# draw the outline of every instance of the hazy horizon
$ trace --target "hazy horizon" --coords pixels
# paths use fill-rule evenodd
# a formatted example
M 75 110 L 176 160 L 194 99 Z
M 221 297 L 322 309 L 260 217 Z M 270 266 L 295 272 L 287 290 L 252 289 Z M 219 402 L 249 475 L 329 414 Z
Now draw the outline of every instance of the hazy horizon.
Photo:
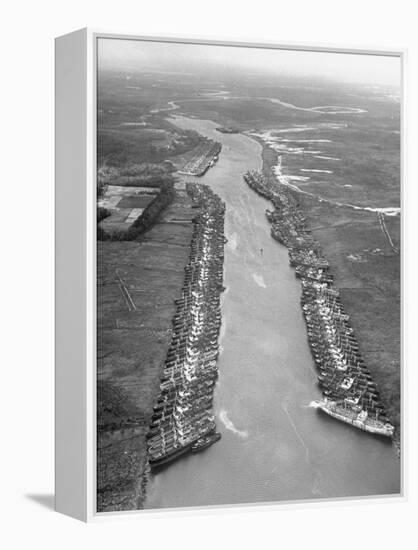
M 170 72 L 188 75 L 195 75 L 205 71 L 218 74 L 220 78 L 244 73 L 257 75 L 262 73 L 271 77 L 324 79 L 342 83 L 363 84 L 373 86 L 387 86 L 400 88 L 401 78 L 401 57 L 392 56 L 287 50 L 262 48 L 158 42 L 139 40 L 113 39 L 99 39 L 98 52 L 98 70 L 134 70 L 154 72 Z

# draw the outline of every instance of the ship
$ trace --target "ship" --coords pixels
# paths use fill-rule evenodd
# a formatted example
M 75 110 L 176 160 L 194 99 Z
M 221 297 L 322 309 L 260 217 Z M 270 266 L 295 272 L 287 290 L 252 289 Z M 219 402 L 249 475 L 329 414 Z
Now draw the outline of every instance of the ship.
M 155 469 L 159 467 L 169 463 L 175 460 L 186 453 L 190 452 L 193 443 L 189 443 L 189 444 L 182 446 L 172 448 L 169 452 L 165 453 L 162 452 L 158 454 L 149 456 L 149 462 L 151 469 Z
M 392 437 L 394 432 L 394 426 L 388 422 L 384 422 L 375 417 L 370 416 L 366 410 L 359 408 L 351 407 L 347 407 L 338 402 L 325 399 L 313 402 L 315 406 L 330 416 L 357 428 L 374 434 Z
M 216 427 L 212 426 L 206 433 L 184 443 L 176 443 L 169 445 L 169 447 L 165 449 L 159 449 L 153 450 L 149 449 L 149 462 L 151 469 L 156 469 L 163 465 L 170 463 L 174 461 L 185 454 L 190 452 L 195 453 L 199 452 L 207 448 L 220 439 L 222 435 L 214 431 Z
M 217 432 L 216 433 L 210 434 L 198 439 L 193 445 L 192 443 L 191 451 L 192 453 L 196 453 L 202 451 L 221 439 L 221 434 Z

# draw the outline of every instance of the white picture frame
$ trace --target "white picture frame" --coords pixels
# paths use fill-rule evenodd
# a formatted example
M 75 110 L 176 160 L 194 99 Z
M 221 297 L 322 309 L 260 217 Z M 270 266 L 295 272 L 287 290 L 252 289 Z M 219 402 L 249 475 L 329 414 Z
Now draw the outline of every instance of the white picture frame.
M 56 429 L 56 511 L 84 521 L 102 520 L 106 517 L 128 512 L 96 513 L 96 259 L 96 43 L 98 38 L 113 38 L 154 41 L 239 46 L 258 48 L 266 47 L 279 49 L 398 56 L 404 68 L 406 51 L 306 44 L 234 42 L 201 38 L 122 35 L 87 29 L 82 29 L 56 39 L 56 63 L 55 67 L 56 99 L 56 300 L 56 398 L 55 407 Z M 401 186 L 403 191 L 405 185 L 404 160 L 404 132 L 405 128 L 404 87 L 402 82 L 401 146 Z M 401 439 L 401 496 L 392 498 L 405 499 L 405 457 L 407 453 L 405 437 Z M 406 420 L 405 368 L 402 361 L 402 415 L 404 427 Z M 306 501 L 292 506 L 316 506 L 324 503 Z M 274 504 L 279 510 L 287 503 Z M 158 513 L 138 511 L 129 514 Z M 362 499 L 349 498 L 353 504 Z

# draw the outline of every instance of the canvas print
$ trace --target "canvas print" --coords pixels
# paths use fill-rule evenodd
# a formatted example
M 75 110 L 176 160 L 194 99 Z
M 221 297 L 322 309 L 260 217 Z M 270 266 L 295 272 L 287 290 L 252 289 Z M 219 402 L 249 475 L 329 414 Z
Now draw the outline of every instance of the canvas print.
M 401 492 L 400 235 L 400 148 L 401 60 L 399 56 L 291 50 L 272 48 L 104 38 L 97 38 L 97 508 L 99 512 L 397 495 Z

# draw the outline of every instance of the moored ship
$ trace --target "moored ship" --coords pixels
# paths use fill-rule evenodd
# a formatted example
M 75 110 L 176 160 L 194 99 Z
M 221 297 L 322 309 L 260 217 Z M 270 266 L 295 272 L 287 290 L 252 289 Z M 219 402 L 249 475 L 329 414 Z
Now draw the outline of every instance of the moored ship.
M 154 469 L 171 462 L 189 452 L 195 453 L 205 449 L 221 438 L 216 432 L 215 416 L 211 413 L 214 389 L 218 375 L 217 359 L 219 352 L 218 338 L 222 320 L 220 308 L 220 294 L 223 288 L 224 204 L 208 187 L 194 184 L 187 188 L 193 202 L 200 205 L 201 211 L 195 219 L 188 263 L 185 269 L 185 277 L 181 297 L 175 301 L 176 312 L 173 318 L 173 331 L 161 378 L 160 389 L 155 401 L 147 435 L 149 466 Z
M 165 453 L 161 452 L 160 454 L 154 456 L 150 455 L 149 458 L 149 462 L 151 469 L 157 468 L 164 465 L 169 463 L 175 460 L 186 453 L 190 452 L 193 443 L 189 443 L 188 445 L 184 446 L 173 447 L 169 452 Z
M 327 414 L 339 420 L 352 425 L 357 428 L 374 434 L 392 437 L 394 432 L 394 426 L 390 423 L 379 420 L 377 416 L 375 417 L 370 416 L 367 411 L 359 407 L 348 407 L 335 401 L 325 400 L 314 401 L 315 406 Z
M 192 445 L 191 450 L 192 453 L 196 453 L 202 451 L 221 439 L 221 434 L 217 432 L 211 434 L 209 434 L 201 438 L 200 438 Z

